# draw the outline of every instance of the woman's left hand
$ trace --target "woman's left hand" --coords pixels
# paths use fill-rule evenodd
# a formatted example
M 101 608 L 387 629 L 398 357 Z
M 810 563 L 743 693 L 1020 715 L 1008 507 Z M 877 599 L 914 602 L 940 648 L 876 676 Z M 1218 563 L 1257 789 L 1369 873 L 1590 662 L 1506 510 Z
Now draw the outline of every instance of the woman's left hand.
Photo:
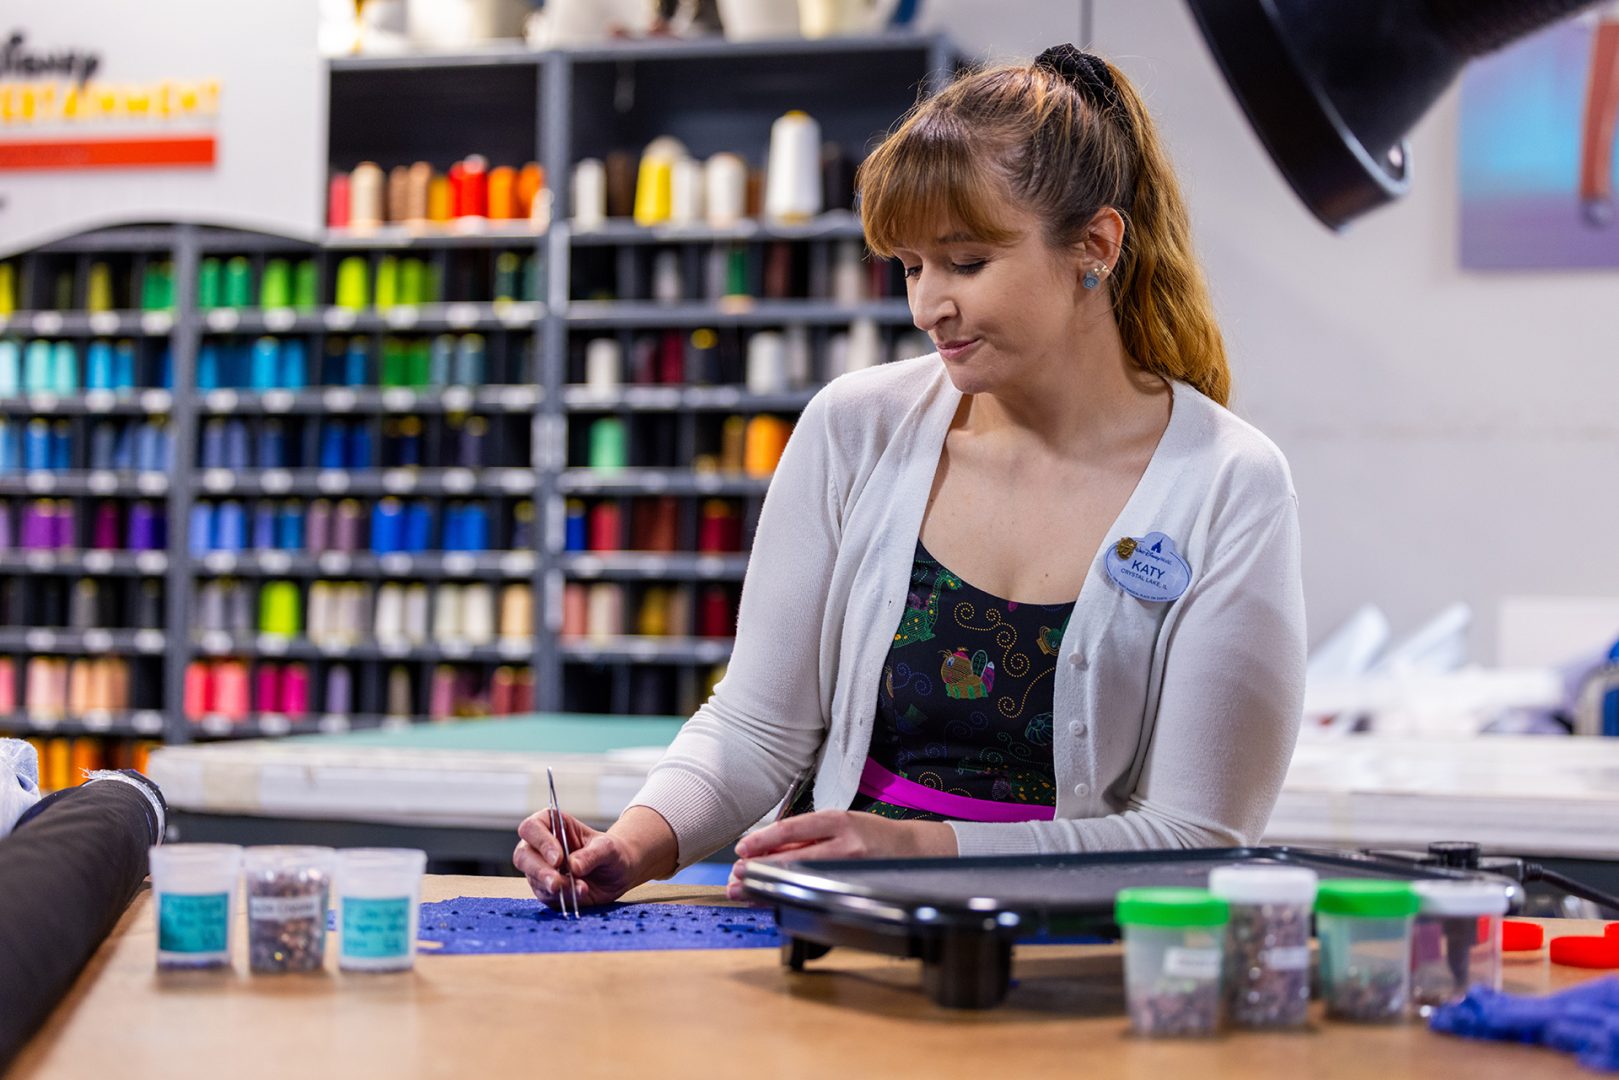
M 863 812 L 826 810 L 785 818 L 742 838 L 735 846 L 739 859 L 733 866 L 726 893 L 730 899 L 742 899 L 739 881 L 742 868 L 750 860 L 781 862 L 809 859 L 848 859 L 898 857 L 955 856 L 957 849 L 954 831 L 944 822 L 898 821 Z

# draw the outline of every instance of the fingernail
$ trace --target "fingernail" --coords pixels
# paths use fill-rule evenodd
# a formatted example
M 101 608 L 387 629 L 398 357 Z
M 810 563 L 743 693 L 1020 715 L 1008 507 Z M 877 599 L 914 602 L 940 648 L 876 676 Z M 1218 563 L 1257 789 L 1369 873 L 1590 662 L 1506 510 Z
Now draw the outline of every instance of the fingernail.
M 547 846 L 543 853 L 546 859 L 553 864 L 557 862 L 559 853 L 558 849 L 553 846 Z

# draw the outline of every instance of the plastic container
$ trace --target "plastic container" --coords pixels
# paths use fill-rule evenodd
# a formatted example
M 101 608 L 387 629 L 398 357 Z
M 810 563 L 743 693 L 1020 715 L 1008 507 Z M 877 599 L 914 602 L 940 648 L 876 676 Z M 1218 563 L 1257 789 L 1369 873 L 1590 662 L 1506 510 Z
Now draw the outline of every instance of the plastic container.
M 1327 881 L 1320 884 L 1316 902 L 1317 932 L 1320 944 L 1321 985 L 1329 1018 L 1369 1022 L 1393 1022 L 1405 1016 L 1410 988 L 1410 948 L 1413 920 L 1419 901 L 1409 882 L 1381 880 L 1357 879 Z
M 242 847 L 222 844 L 167 844 L 150 848 L 149 862 L 158 928 L 156 963 L 160 970 L 223 968 L 230 966 L 230 930 L 240 882 Z
M 1227 1019 L 1233 1026 L 1254 1029 L 1291 1029 L 1306 1025 L 1310 998 L 1311 916 L 1319 882 L 1316 872 L 1302 867 L 1270 866 L 1233 866 L 1214 869 L 1209 876 L 1210 892 L 1230 904 L 1230 916 L 1225 939 L 1225 967 L 1223 991 Z
M 318 971 L 324 964 L 328 902 L 335 863 L 335 851 L 322 847 L 267 846 L 246 848 L 244 855 L 249 931 L 250 969 L 255 973 Z
M 1124 933 L 1126 995 L 1132 1030 L 1144 1036 L 1203 1036 L 1218 1033 L 1221 1022 L 1220 993 L 1224 934 L 1229 915 L 1228 903 L 1199 888 L 1128 888 L 1117 893 L 1114 914 Z
M 1426 881 L 1415 884 L 1420 906 L 1413 930 L 1411 974 L 1411 1000 L 1422 1016 L 1428 1016 L 1435 1007 L 1461 1000 L 1471 986 L 1480 985 L 1500 990 L 1502 961 L 1501 919 L 1510 904 L 1506 888 L 1486 881 Z
M 338 852 L 336 877 L 340 968 L 345 971 L 380 972 L 408 970 L 414 964 L 419 917 L 420 889 L 427 856 L 423 851 L 411 849 L 354 849 Z

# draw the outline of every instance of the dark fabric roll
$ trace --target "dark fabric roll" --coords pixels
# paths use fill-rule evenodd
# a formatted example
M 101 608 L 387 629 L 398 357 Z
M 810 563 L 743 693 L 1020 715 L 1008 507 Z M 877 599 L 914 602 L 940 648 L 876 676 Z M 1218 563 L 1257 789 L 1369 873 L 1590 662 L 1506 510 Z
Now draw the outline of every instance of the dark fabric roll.
M 124 773 L 142 786 L 119 779 L 101 779 L 48 796 L 23 816 L 10 836 L 0 840 L 0 1074 L 5 1071 L 28 1038 L 39 1028 L 116 923 L 148 874 L 148 848 L 160 840 L 162 798 L 154 784 L 135 773 Z

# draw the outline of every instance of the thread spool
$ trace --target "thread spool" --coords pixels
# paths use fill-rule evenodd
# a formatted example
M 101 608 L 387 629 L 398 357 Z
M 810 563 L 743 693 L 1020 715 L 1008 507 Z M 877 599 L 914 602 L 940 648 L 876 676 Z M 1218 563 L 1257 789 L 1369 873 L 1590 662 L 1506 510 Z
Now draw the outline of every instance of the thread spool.
M 629 362 L 630 381 L 637 385 L 649 385 L 656 382 L 657 342 L 653 337 L 642 335 L 633 341 Z
M 432 721 L 442 721 L 450 719 L 455 714 L 456 684 L 456 673 L 454 668 L 448 665 L 439 665 L 434 669 L 430 685 L 428 715 Z
M 487 645 L 494 641 L 496 632 L 495 598 L 490 586 L 483 583 L 472 583 L 462 587 L 461 604 L 461 638 L 471 646 Z
M 184 715 L 191 720 L 199 720 L 209 712 L 212 685 L 210 664 L 200 661 L 192 661 L 185 669 L 182 706 Z
M 669 632 L 667 622 L 669 589 L 665 586 L 648 586 L 642 596 L 636 619 L 636 634 L 648 637 L 667 637 Z
M 848 210 L 854 207 L 854 189 L 855 167 L 849 156 L 839 144 L 828 142 L 821 147 L 821 177 L 823 205 L 826 210 Z
M 683 357 L 686 379 L 696 385 L 712 385 L 723 381 L 720 368 L 719 337 L 713 329 L 699 328 L 691 333 L 687 341 Z
M 524 165 L 518 175 L 516 183 L 516 196 L 518 208 L 518 216 L 538 223 L 548 222 L 549 212 L 547 208 L 549 200 L 545 193 L 545 173 L 543 167 L 534 161 Z
M 718 465 L 722 472 L 740 473 L 744 470 L 747 426 L 746 418 L 739 416 L 730 416 L 723 421 L 721 431 L 721 450 Z
M 388 171 L 386 186 L 386 218 L 391 223 L 398 223 L 404 221 L 408 215 L 409 185 L 409 167 L 398 164 Z
M 735 619 L 728 590 L 721 585 L 709 585 L 703 589 L 698 611 L 697 634 L 702 637 L 721 638 L 734 636 Z
M 349 227 L 351 217 L 352 187 L 350 177 L 344 173 L 336 173 L 330 178 L 328 188 L 328 202 L 327 227 L 334 229 L 344 229 Z
M 276 380 L 282 389 L 301 390 L 308 386 L 308 354 L 305 342 L 299 338 L 290 338 L 281 342 L 279 352 L 280 362 Z
M 750 476 L 764 478 L 772 475 L 786 446 L 791 429 L 788 423 L 775 416 L 754 416 L 747 424 L 744 452 L 744 471 Z
M 491 676 L 490 693 L 490 709 L 492 716 L 512 715 L 516 713 L 516 674 L 513 668 L 503 665 L 495 670 Z
M 608 552 L 620 550 L 622 546 L 622 516 L 618 503 L 611 501 L 605 501 L 596 504 L 589 512 L 589 550 L 595 552 Z
M 339 639 L 337 627 L 338 619 L 338 594 L 336 586 L 329 581 L 315 581 L 309 588 L 306 612 L 306 627 L 308 640 L 318 645 L 337 644 Z
M 255 673 L 253 707 L 259 713 L 279 714 L 283 712 L 281 673 L 278 666 L 273 664 L 261 664 Z
M 462 637 L 461 587 L 453 584 L 443 584 L 438 587 L 435 594 L 432 627 L 432 639 L 439 644 L 460 642 Z
M 563 590 L 561 632 L 562 637 L 576 639 L 586 637 L 589 627 L 588 604 L 588 590 L 584 584 L 576 582 L 566 583 Z
M 653 299 L 657 302 L 667 304 L 679 303 L 684 297 L 684 285 L 678 253 L 672 250 L 663 250 L 654 255 L 652 275 L 652 287 Z
M 586 386 L 595 393 L 610 394 L 616 391 L 619 385 L 622 366 L 622 348 L 615 338 L 596 338 L 587 342 L 585 352 L 585 376 Z
M 373 231 L 382 224 L 384 205 L 384 176 L 380 167 L 374 162 L 362 162 L 353 171 L 350 177 L 350 210 L 348 227 L 356 231 Z
M 273 550 L 275 537 L 275 512 L 273 507 L 266 503 L 261 503 L 255 509 L 253 517 L 252 548 L 257 551 Z
M 748 392 L 756 394 L 777 394 L 786 392 L 789 388 L 787 346 L 782 334 L 772 331 L 761 331 L 753 334 L 748 341 L 746 377 L 746 385 Z
M 22 390 L 22 347 L 14 340 L 0 340 L 0 396 L 15 396 Z
M 214 672 L 214 712 L 235 721 L 245 720 L 250 710 L 248 672 L 242 661 L 228 660 L 217 663 Z
M 565 501 L 564 526 L 564 550 L 570 552 L 586 551 L 588 547 L 588 534 L 587 515 L 584 502 L 576 499 L 570 499 Z
M 324 700 L 325 713 L 333 715 L 347 715 L 353 711 L 353 683 L 351 671 L 347 665 L 338 664 L 332 666 L 327 670 Z
M 722 152 L 710 156 L 704 164 L 704 199 L 707 223 L 716 228 L 733 227 L 746 217 L 747 167 L 742 158 L 735 154 Z
M 10 316 L 15 312 L 17 303 L 16 274 L 15 269 L 11 263 L 0 263 L 0 316 Z
M 433 174 L 428 180 L 427 220 L 430 226 L 444 226 L 449 224 L 453 218 L 454 205 L 452 187 L 448 176 Z
M 575 167 L 572 180 L 573 221 L 575 229 L 586 230 L 598 228 L 605 224 L 607 213 L 607 190 L 605 165 L 600 159 L 582 159 Z
M 373 623 L 372 612 L 372 591 L 370 586 L 358 583 L 347 583 L 339 588 L 337 605 L 339 638 L 343 645 L 352 645 L 362 640 Z
M 608 583 L 597 583 L 588 587 L 587 637 L 594 641 L 603 642 L 621 635 L 623 631 L 623 594 L 619 585 Z
M 688 227 L 701 223 L 704 219 L 704 202 L 705 170 L 703 165 L 688 157 L 682 156 L 672 161 L 670 168 L 670 196 L 668 218 L 669 224 L 679 227 Z
M 431 549 L 434 525 L 432 508 L 424 502 L 416 502 L 407 507 L 402 533 L 402 550 L 410 554 L 421 554 Z
M 104 262 L 98 261 L 92 263 L 89 268 L 86 281 L 86 294 L 84 307 L 87 312 L 111 311 L 114 307 L 111 268 Z
M 296 502 L 288 502 L 282 506 L 276 520 L 275 546 L 277 550 L 291 552 L 301 551 L 304 547 L 304 532 L 305 514 L 303 506 Z
M 855 240 L 840 240 L 834 246 L 832 277 L 832 298 L 836 304 L 857 305 L 867 301 L 868 273 L 860 242 Z
M 405 601 L 404 588 L 398 583 L 390 582 L 383 585 L 377 592 L 374 619 L 374 636 L 379 643 L 390 644 L 403 644 L 407 641 L 404 630 L 404 609 Z
M 26 347 L 23 368 L 23 385 L 25 390 L 31 393 L 48 391 L 53 381 L 53 355 L 51 344 L 47 341 L 37 339 L 29 342 Z
M 517 178 L 516 170 L 508 166 L 501 166 L 489 171 L 487 178 L 487 188 L 488 198 L 487 215 L 490 220 L 508 221 L 526 216 L 518 202 L 516 182 Z
M 401 665 L 395 665 L 389 669 L 387 681 L 386 708 L 386 715 L 397 718 L 407 718 L 415 714 L 410 670 Z
M 404 639 L 413 645 L 421 645 L 427 643 L 430 624 L 430 595 L 427 585 L 418 582 L 410 585 L 405 589 L 401 632 Z
M 536 522 L 535 504 L 529 499 L 517 502 L 513 509 L 513 526 L 509 549 L 514 551 L 531 550 L 536 546 L 537 538 L 535 530 Z
M 378 260 L 374 285 L 373 306 L 379 311 L 390 311 L 399 304 L 399 260 L 393 255 L 383 255 Z
M 469 333 L 462 336 L 457 343 L 453 384 L 472 387 L 485 385 L 487 368 L 487 358 L 485 348 L 485 340 L 482 335 Z
M 333 516 L 331 533 L 332 547 L 335 551 L 352 554 L 361 548 L 362 510 L 358 500 L 345 499 L 338 504 Z
M 480 155 L 470 155 L 451 167 L 449 176 L 455 217 L 460 220 L 487 218 L 487 160 Z
M 797 388 L 805 386 L 810 382 L 812 357 L 812 350 L 808 329 L 800 324 L 787 327 L 784 336 L 784 348 L 785 356 L 784 367 L 788 388 Z
M 224 268 L 222 301 L 225 308 L 240 309 L 252 307 L 254 303 L 253 281 L 251 265 L 246 256 L 234 256 L 226 261 Z
M 633 217 L 637 176 L 637 162 L 629 152 L 615 151 L 608 155 L 605 162 L 606 182 L 606 212 L 608 217 L 617 218 Z
M 17 712 L 18 705 L 15 660 L 8 656 L 0 658 L 0 716 L 10 717 Z
M 731 248 L 726 256 L 724 289 L 722 299 L 732 299 L 751 300 L 750 278 L 747 251 L 740 244 Z
M 740 550 L 741 520 L 730 505 L 722 500 L 711 500 L 703 501 L 699 523 L 697 550 L 701 553 L 728 553 Z
M 335 295 L 335 303 L 337 307 L 353 311 L 363 310 L 369 303 L 368 272 L 365 258 L 360 256 L 350 256 L 341 260 L 338 266 Z
M 173 273 L 172 264 L 167 262 L 155 262 L 147 264 L 142 274 L 140 306 L 143 311 L 157 311 L 170 309 L 173 305 Z
M 319 279 L 315 262 L 311 259 L 299 260 L 294 269 L 293 294 L 294 307 L 300 312 L 312 312 L 319 304 Z
M 634 208 L 634 219 L 636 224 L 643 227 L 650 227 L 665 223 L 670 217 L 672 193 L 672 162 L 669 158 L 647 154 L 640 162 L 637 181 Z
M 93 709 L 91 702 L 93 692 L 91 684 L 94 664 L 88 659 L 71 663 L 66 707 L 67 714 L 75 716 L 82 716 Z
M 272 258 L 266 262 L 261 281 L 259 302 L 262 308 L 291 308 L 293 301 L 292 279 L 290 264 L 283 258 Z
M 434 175 L 431 165 L 426 162 L 418 161 L 410 166 L 407 173 L 404 214 L 403 219 L 406 224 L 415 228 L 419 228 L 428 222 L 429 191 Z
M 589 468 L 610 472 L 620 471 L 628 466 L 627 432 L 624 422 L 618 418 L 604 417 L 593 422 L 589 430 Z
M 371 516 L 371 549 L 375 554 L 382 555 L 403 551 L 404 506 L 398 499 L 389 497 L 380 500 L 373 506 Z
M 874 367 L 882 362 L 882 343 L 879 329 L 875 320 L 868 317 L 854 319 L 850 326 L 845 371 L 856 371 Z
M 522 584 L 508 584 L 502 590 L 500 608 L 499 637 L 504 641 L 525 641 L 532 638 L 534 630 L 533 611 L 534 607 L 532 586 Z
M 281 701 L 283 712 L 291 719 L 300 719 L 308 715 L 310 704 L 310 679 L 306 665 L 295 663 L 287 665 L 283 672 L 281 684 Z
M 289 581 L 273 581 L 263 584 L 260 597 L 259 629 L 262 634 L 286 638 L 295 638 L 302 632 L 301 607 L 301 596 L 297 585 Z

